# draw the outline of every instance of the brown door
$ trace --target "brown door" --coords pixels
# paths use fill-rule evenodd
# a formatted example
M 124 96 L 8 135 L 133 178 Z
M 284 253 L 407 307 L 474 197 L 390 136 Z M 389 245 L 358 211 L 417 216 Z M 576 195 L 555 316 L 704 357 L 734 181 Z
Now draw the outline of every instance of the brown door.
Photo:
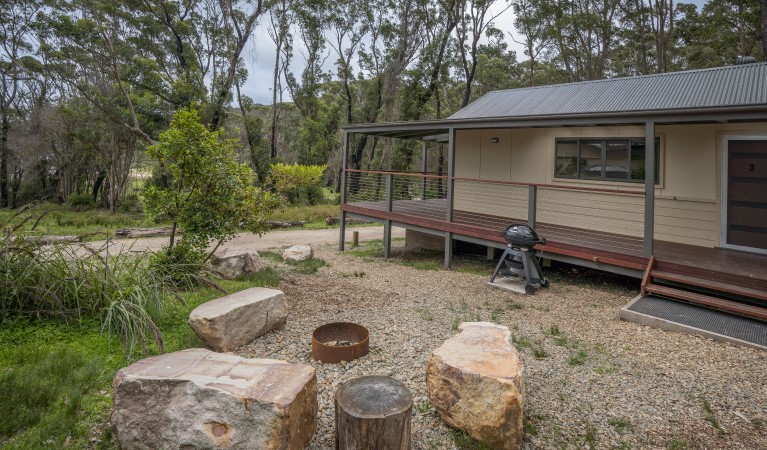
M 728 160 L 727 217 L 727 244 L 732 245 L 767 250 L 767 140 L 730 140 L 728 144 L 729 153 Z

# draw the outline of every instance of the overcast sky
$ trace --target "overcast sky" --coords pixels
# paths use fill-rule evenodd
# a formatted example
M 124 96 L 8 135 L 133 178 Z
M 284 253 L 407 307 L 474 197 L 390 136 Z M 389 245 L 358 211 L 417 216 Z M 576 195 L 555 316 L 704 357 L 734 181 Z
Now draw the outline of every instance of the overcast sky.
M 243 94 L 252 98 L 256 103 L 265 104 L 271 104 L 271 98 L 272 78 L 276 47 L 267 34 L 267 18 L 263 18 L 252 41 L 247 53 L 244 57 L 248 68 L 249 76 L 243 87 Z M 494 22 L 495 26 L 506 33 L 506 40 L 510 49 L 516 51 L 518 61 L 526 60 L 522 45 L 515 42 L 508 36 L 508 32 L 514 33 L 516 41 L 523 41 L 517 35 L 513 25 L 514 15 L 511 8 L 503 11 L 507 4 L 505 1 L 497 1 L 490 10 L 495 14 L 503 10 Z M 290 69 L 294 74 L 300 74 L 304 64 L 303 58 L 297 43 Z M 335 58 L 332 56 L 326 59 L 325 70 L 335 73 L 336 69 L 334 65 Z M 706 0 L 687 0 L 700 7 Z M 289 93 L 283 92 L 283 98 L 289 101 Z

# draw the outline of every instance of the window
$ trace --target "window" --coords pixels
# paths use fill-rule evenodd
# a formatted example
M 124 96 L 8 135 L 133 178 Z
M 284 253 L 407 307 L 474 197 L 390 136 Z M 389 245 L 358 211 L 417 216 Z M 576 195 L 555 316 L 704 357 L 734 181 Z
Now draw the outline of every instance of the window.
M 645 138 L 590 138 L 586 139 L 556 139 L 556 157 L 555 178 L 567 178 L 630 182 L 644 182 L 645 174 Z M 660 161 L 660 139 L 656 137 L 655 148 L 655 184 L 659 183 Z

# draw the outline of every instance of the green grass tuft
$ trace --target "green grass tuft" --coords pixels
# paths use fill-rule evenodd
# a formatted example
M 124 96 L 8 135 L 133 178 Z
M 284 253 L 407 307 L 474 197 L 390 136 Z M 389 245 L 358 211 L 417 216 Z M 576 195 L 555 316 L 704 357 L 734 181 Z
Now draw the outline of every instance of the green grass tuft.
M 454 428 L 450 428 L 450 432 L 453 439 L 454 444 L 456 448 L 464 450 L 491 450 L 494 448 L 488 444 L 479 441 L 470 436 L 467 432 Z
M 621 433 L 628 431 L 633 431 L 633 426 L 629 420 L 625 418 L 621 417 L 613 417 L 608 419 L 608 424 L 614 427 L 616 432 Z
M 588 355 L 585 350 L 582 349 L 577 351 L 577 353 L 573 355 L 568 358 L 568 365 L 572 366 L 583 365 L 585 362 Z

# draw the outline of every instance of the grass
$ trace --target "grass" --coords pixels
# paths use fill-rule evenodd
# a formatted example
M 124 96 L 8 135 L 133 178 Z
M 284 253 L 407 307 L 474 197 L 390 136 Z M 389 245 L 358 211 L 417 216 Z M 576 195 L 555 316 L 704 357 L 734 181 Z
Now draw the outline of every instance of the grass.
M 594 372 L 601 375 L 611 374 L 617 372 L 619 368 L 620 367 L 616 364 L 613 364 L 609 365 L 602 365 L 594 367 Z
M 450 432 L 453 439 L 453 442 L 456 448 L 464 450 L 492 450 L 493 447 L 483 442 L 477 440 L 470 436 L 467 432 L 458 429 L 450 428 Z
M 259 256 L 270 261 L 283 264 L 289 266 L 292 272 L 303 274 L 314 274 L 322 267 L 328 265 L 325 261 L 319 258 L 311 258 L 301 261 L 285 260 L 280 253 L 271 251 L 259 251 Z
M 434 316 L 431 310 L 426 308 L 416 307 L 414 310 L 420 315 L 423 320 L 428 321 L 432 321 L 434 320 Z
M 327 217 L 340 217 L 340 206 L 333 204 L 319 204 L 321 205 L 301 206 L 287 206 L 275 211 L 271 215 L 270 220 L 287 221 L 302 221 L 306 222 L 303 228 L 328 228 L 325 222 Z
M 524 336 L 520 336 L 512 334 L 512 342 L 518 350 L 527 349 L 532 351 L 534 358 L 541 359 L 545 358 L 549 356 L 548 352 L 546 351 L 542 341 L 538 340 L 533 341 L 528 338 Z
M 709 403 L 706 398 L 701 398 L 701 402 L 703 407 L 704 412 L 705 420 L 710 423 L 713 428 L 716 429 L 720 436 L 726 434 L 725 430 L 721 426 L 716 418 L 714 413 Z
M 105 239 L 110 236 L 119 228 L 152 227 L 168 226 L 170 224 L 162 221 L 158 222 L 140 212 L 127 212 L 119 211 L 113 214 L 106 209 L 97 208 L 89 209 L 75 209 L 66 204 L 48 203 L 43 203 L 34 208 L 37 213 L 45 213 L 39 222 L 30 221 L 19 231 L 36 235 L 83 236 L 85 241 Z M 321 229 L 338 227 L 338 225 L 328 226 L 325 222 L 326 217 L 340 217 L 340 206 L 332 203 L 308 206 L 287 206 L 272 213 L 270 220 L 291 221 L 305 221 L 304 229 Z M 0 224 L 8 221 L 19 211 L 0 210 Z M 351 224 L 347 226 L 364 226 L 368 224 Z
M 0 408 L 0 443 L 7 449 L 50 448 L 62 448 L 75 449 L 92 447 L 91 438 L 98 440 L 100 448 L 112 448 L 110 432 L 107 426 L 111 403 L 111 382 L 117 370 L 133 362 L 100 328 L 97 319 L 72 320 L 68 323 L 47 318 L 39 319 L 28 318 L 5 322 L 0 329 L 0 396 L 6 404 L 13 404 L 15 408 Z M 189 312 L 202 303 L 221 296 L 221 292 L 211 286 L 179 294 L 184 303 L 177 301 L 168 302 L 157 324 L 163 333 L 166 352 L 203 346 L 187 323 Z M 279 274 L 271 268 L 242 279 L 218 282 L 228 292 L 234 292 L 256 286 L 276 286 L 279 282 Z M 149 355 L 159 352 L 154 345 L 147 348 Z
M 689 446 L 686 440 L 682 438 L 676 437 L 669 441 L 666 448 L 669 450 L 686 450 Z
M 111 215 L 107 209 L 94 209 L 82 211 L 76 211 L 65 205 L 47 203 L 35 207 L 35 215 L 44 214 L 37 224 L 35 219 L 27 222 L 19 231 L 36 235 L 53 235 L 86 236 L 85 240 L 92 240 L 103 239 L 113 234 L 116 229 L 128 227 L 149 227 L 167 225 L 162 223 L 154 223 L 141 214 L 118 212 Z M 5 223 L 11 220 L 18 211 L 0 210 L 0 223 Z
M 64 346 L 54 346 L 49 349 L 37 348 L 33 345 L 26 344 L 17 348 L 11 357 L 10 368 L 0 373 L 0 396 L 7 405 L 13 405 L 12 408 L 0 408 L 0 436 L 6 437 L 15 435 L 24 430 L 30 430 L 8 447 L 26 448 L 33 447 L 35 443 L 44 442 L 53 437 L 52 443 L 59 446 L 63 445 L 69 434 L 68 430 L 75 428 L 79 419 L 78 414 L 83 407 L 84 398 L 101 380 L 101 367 L 98 360 L 87 356 L 84 352 Z
M 525 433 L 532 436 L 538 436 L 539 432 L 536 422 L 540 420 L 540 418 L 536 416 L 530 417 L 532 416 L 527 416 L 523 418 L 523 426 Z
M 633 431 L 633 426 L 629 420 L 625 418 L 621 417 L 613 417 L 608 419 L 608 424 L 612 426 L 616 432 L 621 433 L 628 431 Z
M 506 304 L 506 308 L 510 311 L 515 310 L 519 310 L 524 309 L 525 305 L 522 303 L 512 300 L 508 300 Z
M 434 407 L 433 406 L 429 401 L 430 400 L 424 400 L 413 404 L 413 406 L 416 411 L 421 414 L 428 414 L 434 411 Z
M 581 349 L 569 357 L 567 362 L 569 366 L 583 365 L 588 357 L 588 353 L 585 350 Z

